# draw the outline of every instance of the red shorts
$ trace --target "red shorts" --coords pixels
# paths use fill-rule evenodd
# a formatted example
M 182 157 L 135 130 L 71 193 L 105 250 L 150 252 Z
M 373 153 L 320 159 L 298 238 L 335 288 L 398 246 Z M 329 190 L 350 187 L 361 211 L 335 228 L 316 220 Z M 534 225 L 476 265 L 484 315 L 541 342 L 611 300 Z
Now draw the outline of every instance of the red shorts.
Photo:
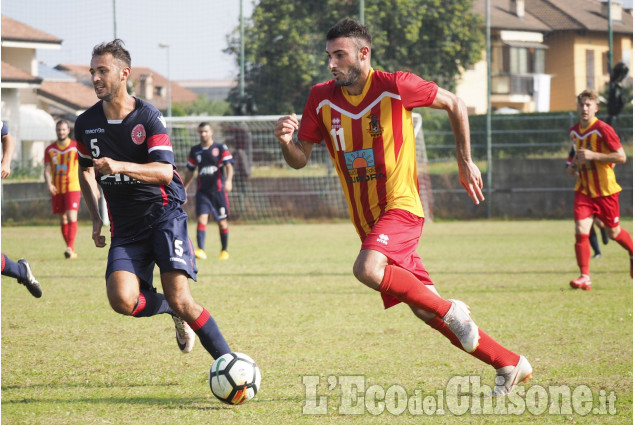
M 404 210 L 398 209 L 392 209 L 382 215 L 362 242 L 361 250 L 370 249 L 380 252 L 388 258 L 388 263 L 402 268 L 412 273 L 425 285 L 434 285 L 417 252 L 419 241 L 424 223 L 424 219 Z M 385 309 L 401 302 L 390 295 L 381 293 Z
M 57 194 L 52 197 L 52 209 L 54 214 L 60 214 L 66 211 L 71 210 L 78 211 L 81 198 L 81 191 L 73 191 L 62 194 Z
M 607 196 L 592 198 L 580 192 L 575 192 L 574 199 L 574 220 L 579 221 L 594 216 L 600 219 L 607 227 L 612 228 L 619 226 L 620 216 L 619 193 Z

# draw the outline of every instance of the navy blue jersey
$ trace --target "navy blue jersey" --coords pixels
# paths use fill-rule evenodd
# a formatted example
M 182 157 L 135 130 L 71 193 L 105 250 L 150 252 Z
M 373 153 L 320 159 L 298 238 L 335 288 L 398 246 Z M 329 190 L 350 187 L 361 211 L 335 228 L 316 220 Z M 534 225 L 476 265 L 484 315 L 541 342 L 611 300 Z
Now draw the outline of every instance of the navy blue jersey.
M 210 147 L 204 147 L 199 144 L 192 147 L 189 154 L 187 162 L 187 168 L 192 171 L 198 167 L 197 191 L 202 192 L 210 193 L 223 191 L 226 178 L 225 174 L 222 170 L 223 166 L 228 163 L 234 164 L 233 157 L 225 144 L 214 142 Z
M 132 238 L 147 231 L 160 216 L 168 205 L 181 205 L 186 199 L 184 185 L 175 168 L 174 156 L 165 121 L 160 112 L 152 105 L 140 99 L 136 99 L 136 108 L 122 120 L 107 120 L 101 100 L 78 117 L 75 124 L 75 134 L 78 142 L 79 162 L 82 167 L 93 167 L 92 159 L 106 157 L 119 161 L 143 164 L 153 162 L 162 162 L 172 164 L 174 171 L 173 180 L 167 185 L 151 184 L 139 181 L 123 174 L 107 175 L 96 174 L 96 178 L 104 193 L 108 208 L 111 225 L 111 237 Z
M 8 134 L 8 129 L 4 122 L 0 121 L 1 125 L 1 136 L 4 136 Z

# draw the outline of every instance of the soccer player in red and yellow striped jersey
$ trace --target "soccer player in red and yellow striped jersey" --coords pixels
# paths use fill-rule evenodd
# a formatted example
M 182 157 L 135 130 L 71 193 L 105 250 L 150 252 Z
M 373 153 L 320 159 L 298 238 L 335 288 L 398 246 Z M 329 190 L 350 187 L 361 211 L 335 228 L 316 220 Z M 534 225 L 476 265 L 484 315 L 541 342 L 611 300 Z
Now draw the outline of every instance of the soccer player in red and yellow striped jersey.
M 57 140 L 46 148 L 44 157 L 44 175 L 52 200 L 53 214 L 60 214 L 60 223 L 62 234 L 66 244 L 65 257 L 72 259 L 78 258 L 74 248 L 74 244 L 77 232 L 77 217 L 81 196 L 78 174 L 78 157 L 77 142 L 70 139 L 70 124 L 65 120 L 61 120 L 56 123 L 56 130 Z
M 390 73 L 375 70 L 370 66 L 371 36 L 366 26 L 345 18 L 327 32 L 326 54 L 333 79 L 313 87 L 303 113 L 301 123 L 295 115 L 283 116 L 277 122 L 274 132 L 280 143 L 285 160 L 293 168 L 302 168 L 307 164 L 314 145 L 324 142 L 336 169 L 348 204 L 350 217 L 362 241 L 361 250 L 352 269 L 356 278 L 381 294 L 386 309 L 403 301 L 411 308 L 415 315 L 449 339 L 453 344 L 497 369 L 495 394 L 507 394 L 519 382 L 531 377 L 532 369 L 527 359 L 505 348 L 475 325 L 464 302 L 440 297 L 417 252 L 424 220 L 418 186 L 412 108 L 426 106 L 447 111 L 455 135 L 460 181 L 476 205 L 483 200 L 481 173 L 471 159 L 468 118 L 465 105 L 457 96 L 413 74 L 405 72 Z M 299 130 L 297 143 L 292 140 L 295 130 Z
M 609 237 L 617 242 L 629 252 L 632 278 L 632 264 L 633 244 L 631 234 L 620 226 L 619 193 L 622 189 L 615 179 L 614 165 L 626 163 L 626 155 L 617 135 L 611 126 L 595 117 L 598 110 L 598 96 L 594 91 L 586 90 L 577 96 L 577 110 L 580 118 L 579 122 L 570 129 L 570 135 L 576 154 L 569 163 L 567 170 L 568 174 L 577 177 L 574 199 L 574 216 L 576 231 L 575 253 L 581 275 L 569 283 L 573 289 L 591 290 L 590 270 L 589 266 L 590 258 L 589 234 L 593 223 L 594 216 L 600 219 L 604 224 Z

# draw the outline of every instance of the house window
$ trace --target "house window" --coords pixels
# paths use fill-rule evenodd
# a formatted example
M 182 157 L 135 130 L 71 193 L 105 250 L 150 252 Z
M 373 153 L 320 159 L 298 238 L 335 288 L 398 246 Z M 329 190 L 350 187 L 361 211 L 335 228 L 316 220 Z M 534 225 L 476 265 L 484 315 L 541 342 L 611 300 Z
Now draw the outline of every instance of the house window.
M 595 73 L 594 54 L 594 50 L 586 49 L 586 88 L 593 91 L 595 84 Z
M 537 47 L 529 47 L 500 45 L 492 47 L 492 71 L 493 75 L 499 75 L 503 74 L 507 75 L 522 74 L 545 74 L 545 49 Z

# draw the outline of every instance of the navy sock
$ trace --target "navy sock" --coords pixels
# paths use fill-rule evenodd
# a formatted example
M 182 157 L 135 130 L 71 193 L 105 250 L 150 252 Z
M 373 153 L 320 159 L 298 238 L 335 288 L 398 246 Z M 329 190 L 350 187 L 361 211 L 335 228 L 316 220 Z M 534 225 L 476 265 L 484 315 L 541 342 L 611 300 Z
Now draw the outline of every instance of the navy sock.
M 197 245 L 200 249 L 204 250 L 205 242 L 206 231 L 205 230 L 197 229 L 197 237 L 196 235 L 197 241 Z
M 9 259 L 6 255 L 2 254 L 2 269 L 1 274 L 7 276 L 13 277 L 17 279 L 26 279 L 26 271 L 25 267 L 21 264 L 13 261 Z
M 228 227 L 227 229 L 221 230 L 220 233 L 221 248 L 224 252 L 225 251 L 227 250 L 228 242 Z
M 594 252 L 594 255 L 601 254 L 600 246 L 599 245 L 597 235 L 593 227 L 592 226 L 589 236 L 589 241 L 592 248 Z
M 231 352 L 231 351 L 217 324 L 208 311 L 204 308 L 199 318 L 189 324 L 190 326 L 198 336 L 201 343 L 214 359 Z
M 137 304 L 132 312 L 132 316 L 137 317 L 150 317 L 155 315 L 167 313 L 175 316 L 175 314 L 169 305 L 164 295 L 160 293 L 157 293 L 145 290 L 141 290 Z

